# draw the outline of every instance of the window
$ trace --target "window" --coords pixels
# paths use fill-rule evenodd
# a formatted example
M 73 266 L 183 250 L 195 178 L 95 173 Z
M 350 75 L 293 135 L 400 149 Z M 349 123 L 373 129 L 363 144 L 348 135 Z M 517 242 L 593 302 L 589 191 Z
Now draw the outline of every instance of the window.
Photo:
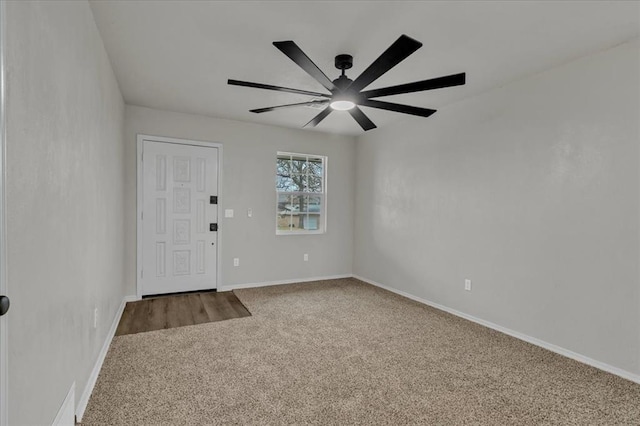
M 295 234 L 313 234 L 324 233 L 326 229 L 326 182 L 325 178 L 327 158 L 323 156 L 278 152 L 277 156 L 276 177 L 276 192 L 277 196 L 276 219 L 276 234 L 280 235 Z

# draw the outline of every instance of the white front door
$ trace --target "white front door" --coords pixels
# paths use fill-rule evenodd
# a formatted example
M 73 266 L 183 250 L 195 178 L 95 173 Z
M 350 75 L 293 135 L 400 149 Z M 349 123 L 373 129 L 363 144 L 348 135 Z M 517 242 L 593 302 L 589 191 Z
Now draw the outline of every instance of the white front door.
M 142 145 L 142 246 L 141 295 L 147 295 L 210 289 L 217 288 L 217 243 L 218 148 L 147 140 L 143 140 Z

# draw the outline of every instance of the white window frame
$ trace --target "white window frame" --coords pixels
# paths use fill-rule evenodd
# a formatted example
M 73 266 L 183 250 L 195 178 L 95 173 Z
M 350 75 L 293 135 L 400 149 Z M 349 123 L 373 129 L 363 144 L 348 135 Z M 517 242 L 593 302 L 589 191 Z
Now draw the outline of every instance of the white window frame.
M 321 158 L 323 163 L 322 184 L 322 192 L 318 193 L 299 191 L 301 192 L 294 192 L 278 191 L 276 187 L 275 196 L 276 201 L 275 214 L 275 223 L 276 235 L 312 235 L 325 234 L 327 231 L 327 196 L 328 192 L 327 185 L 327 181 L 328 157 L 323 155 L 280 151 L 278 151 L 276 155 L 276 176 L 277 174 L 277 161 L 278 157 L 283 156 L 314 158 Z M 292 231 L 278 229 L 278 209 L 279 195 L 283 194 L 302 194 L 311 196 L 320 195 L 322 199 L 322 206 L 320 212 L 320 229 L 316 230 L 306 230 L 300 229 Z

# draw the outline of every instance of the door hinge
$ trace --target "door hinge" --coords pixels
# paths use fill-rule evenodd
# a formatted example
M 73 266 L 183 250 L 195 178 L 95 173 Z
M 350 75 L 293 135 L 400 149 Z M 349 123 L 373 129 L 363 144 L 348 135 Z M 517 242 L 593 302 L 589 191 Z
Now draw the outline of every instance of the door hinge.
M 219 197 L 211 195 L 213 196 L 210 196 L 210 204 L 218 204 L 218 198 Z

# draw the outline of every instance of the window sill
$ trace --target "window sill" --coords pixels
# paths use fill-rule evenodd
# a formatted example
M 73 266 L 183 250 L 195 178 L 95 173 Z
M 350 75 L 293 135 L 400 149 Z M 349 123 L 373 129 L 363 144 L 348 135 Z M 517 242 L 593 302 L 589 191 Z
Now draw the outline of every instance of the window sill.
M 326 232 L 322 230 L 314 231 L 284 231 L 276 230 L 276 235 L 314 235 L 325 234 Z

